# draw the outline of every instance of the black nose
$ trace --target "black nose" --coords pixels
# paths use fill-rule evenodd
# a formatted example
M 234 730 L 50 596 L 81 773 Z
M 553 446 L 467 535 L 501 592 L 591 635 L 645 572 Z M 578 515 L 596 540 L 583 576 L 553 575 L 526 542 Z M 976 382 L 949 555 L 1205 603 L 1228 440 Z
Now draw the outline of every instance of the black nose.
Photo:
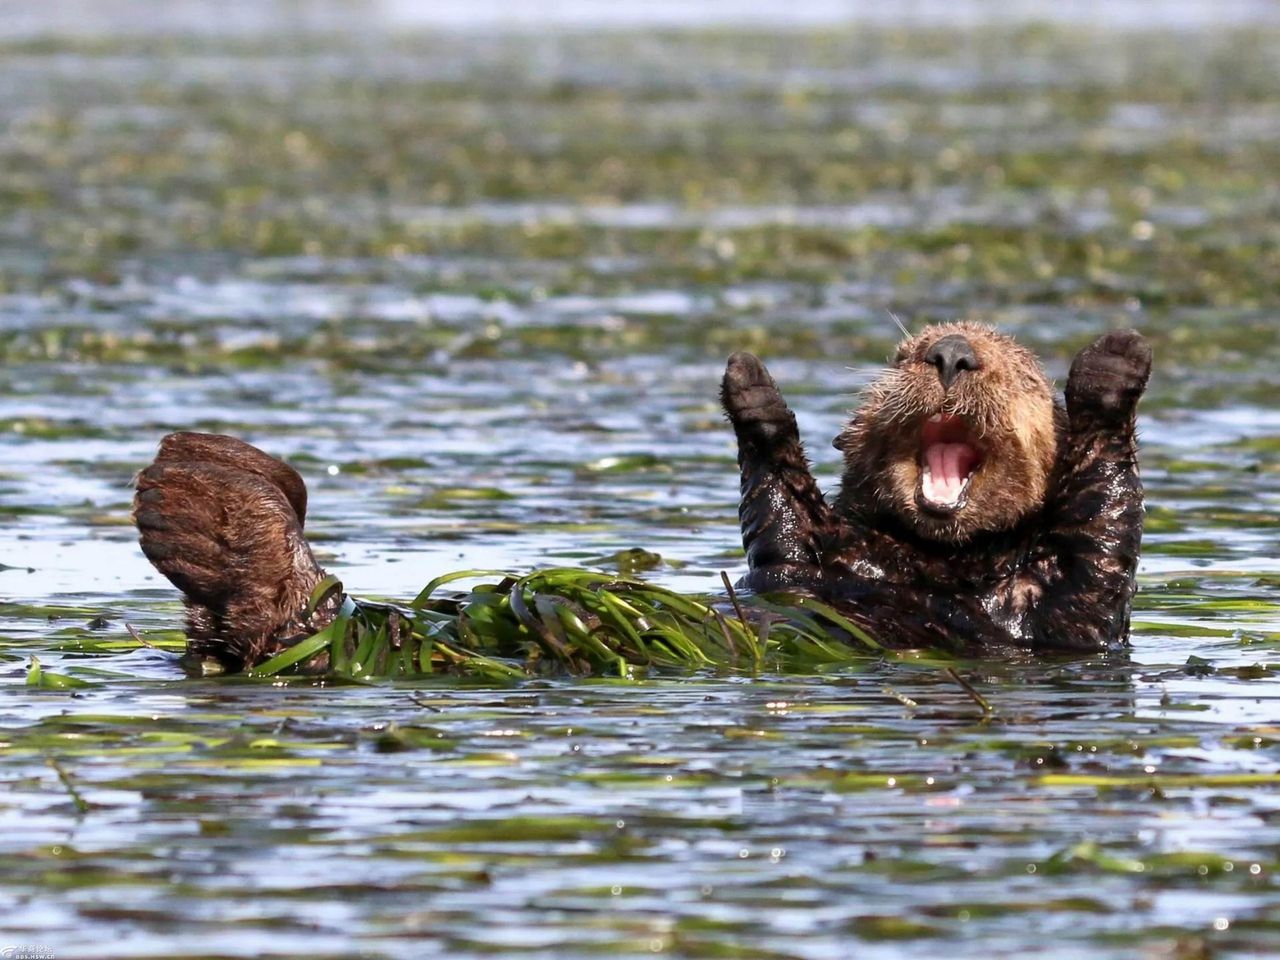
M 939 377 L 945 389 L 949 388 L 962 371 L 978 370 L 980 364 L 972 347 L 962 335 L 952 334 L 939 339 L 924 353 L 924 360 L 937 368 Z

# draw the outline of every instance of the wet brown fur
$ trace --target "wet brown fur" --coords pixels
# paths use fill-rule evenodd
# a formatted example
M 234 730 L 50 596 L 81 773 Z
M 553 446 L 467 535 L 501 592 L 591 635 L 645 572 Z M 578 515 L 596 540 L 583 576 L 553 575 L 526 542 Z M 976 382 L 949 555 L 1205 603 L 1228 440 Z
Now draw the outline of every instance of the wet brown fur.
M 133 511 L 143 553 L 183 594 L 187 612 L 187 630 L 193 652 L 214 657 L 233 670 L 259 662 L 332 619 L 337 600 L 331 598 L 309 617 L 305 611 L 313 589 L 325 576 L 302 535 L 308 497 L 303 479 L 289 465 L 233 437 L 181 431 L 164 437 L 154 462 L 137 475 Z
M 812 477 L 793 415 L 761 361 L 744 352 L 729 358 L 721 398 L 737 437 L 742 491 L 739 511 L 749 571 L 740 586 L 759 592 L 802 590 L 826 599 L 888 644 L 947 645 L 1100 651 L 1126 642 L 1141 539 L 1143 498 L 1137 463 L 1136 410 L 1151 369 L 1151 349 L 1136 331 L 1115 331 L 1102 336 L 1076 355 L 1060 405 L 1034 356 L 1006 336 L 974 323 L 929 327 L 903 342 L 889 369 L 867 390 L 862 405 L 836 442 L 846 455 L 841 491 L 830 506 Z M 966 504 L 951 517 L 923 512 L 915 499 L 920 483 L 921 423 L 939 411 L 966 417 L 983 458 L 971 481 Z M 972 346 L 978 365 L 956 375 L 948 391 L 924 355 L 941 337 L 960 333 Z
M 834 444 L 843 451 L 846 466 L 836 512 L 869 522 L 876 513 L 895 516 L 926 538 L 960 544 L 979 533 L 1008 529 L 1042 506 L 1055 461 L 1065 413 L 1055 402 L 1053 389 L 1034 354 L 989 326 L 973 323 L 948 323 L 930 327 L 900 344 L 891 366 L 865 390 L 861 405 Z M 926 419 L 936 414 L 960 415 L 969 425 L 982 458 L 969 487 L 965 509 L 944 517 L 920 508 L 917 497 L 921 480 L 921 429 Z M 977 353 L 979 367 L 958 377 L 949 389 L 944 389 L 935 367 L 925 360 L 927 349 L 943 337 L 962 334 Z

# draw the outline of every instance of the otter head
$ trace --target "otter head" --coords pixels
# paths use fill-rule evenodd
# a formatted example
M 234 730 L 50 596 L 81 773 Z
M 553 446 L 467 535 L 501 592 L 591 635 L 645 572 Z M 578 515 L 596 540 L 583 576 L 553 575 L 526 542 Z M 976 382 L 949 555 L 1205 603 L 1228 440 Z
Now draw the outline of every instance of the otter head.
M 867 388 L 862 405 L 834 444 L 845 453 L 844 500 L 853 510 L 891 514 L 926 538 L 958 545 L 979 534 L 1007 529 L 1042 507 L 1056 456 L 1059 412 L 1050 383 L 1034 355 L 1011 339 L 982 324 L 959 322 L 932 326 L 900 343 L 891 367 Z

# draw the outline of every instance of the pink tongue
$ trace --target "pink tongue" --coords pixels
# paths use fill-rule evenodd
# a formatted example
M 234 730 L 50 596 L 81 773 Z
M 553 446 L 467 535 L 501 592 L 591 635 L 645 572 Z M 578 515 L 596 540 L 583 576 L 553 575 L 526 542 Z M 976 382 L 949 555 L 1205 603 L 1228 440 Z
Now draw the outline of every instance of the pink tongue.
M 977 457 L 976 451 L 969 444 L 940 442 L 929 445 L 925 451 L 925 458 L 929 469 L 924 478 L 923 491 L 925 497 L 932 502 L 942 504 L 954 504 L 960 500 L 966 479 Z

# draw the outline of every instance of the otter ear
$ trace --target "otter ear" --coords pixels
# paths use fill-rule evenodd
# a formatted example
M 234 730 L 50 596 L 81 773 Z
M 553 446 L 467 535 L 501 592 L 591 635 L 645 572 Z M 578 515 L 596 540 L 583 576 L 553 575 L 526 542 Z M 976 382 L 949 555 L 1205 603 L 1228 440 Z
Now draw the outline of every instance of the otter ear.
M 856 434 L 862 418 L 860 413 L 854 413 L 841 431 L 832 441 L 832 447 L 845 453 L 856 445 Z
M 863 434 L 863 423 L 864 415 L 861 411 L 853 413 L 841 431 L 832 441 L 832 447 L 845 453 L 858 449 L 865 443 L 866 438 Z

